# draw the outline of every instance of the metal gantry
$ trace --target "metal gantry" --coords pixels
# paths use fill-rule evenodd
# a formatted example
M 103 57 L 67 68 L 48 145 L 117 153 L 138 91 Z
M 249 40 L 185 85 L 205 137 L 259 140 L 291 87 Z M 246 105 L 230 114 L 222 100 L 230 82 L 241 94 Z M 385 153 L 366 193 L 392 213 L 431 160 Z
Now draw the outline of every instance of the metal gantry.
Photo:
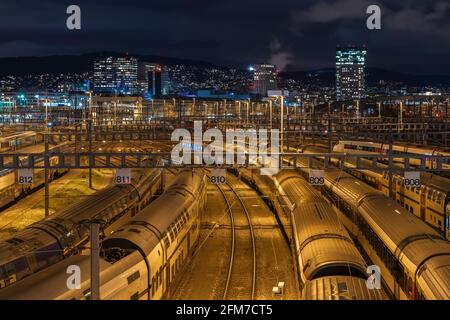
M 6 153 L 0 154 L 0 169 L 90 169 L 139 168 L 242 168 L 266 168 L 259 162 L 254 160 L 261 156 L 257 154 L 247 153 L 242 155 L 243 160 L 220 164 L 196 163 L 194 157 L 197 152 L 192 152 L 191 161 L 182 163 L 175 161 L 171 161 L 171 152 L 72 152 L 50 151 L 46 153 Z M 279 159 L 280 169 L 292 169 L 317 168 L 315 160 L 320 159 L 324 169 L 331 168 L 383 171 L 389 170 L 396 171 L 401 170 L 394 163 L 403 163 L 403 171 L 450 172 L 450 156 L 439 156 L 404 154 L 372 154 L 322 153 L 310 154 L 300 153 L 279 153 L 271 156 Z M 368 159 L 370 164 L 366 163 Z

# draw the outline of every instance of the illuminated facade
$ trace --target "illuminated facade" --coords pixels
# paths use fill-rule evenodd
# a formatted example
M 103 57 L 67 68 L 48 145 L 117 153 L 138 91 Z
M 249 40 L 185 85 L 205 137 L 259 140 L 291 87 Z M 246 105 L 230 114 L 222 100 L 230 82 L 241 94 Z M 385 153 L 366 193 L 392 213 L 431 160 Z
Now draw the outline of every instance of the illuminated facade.
M 367 51 L 365 47 L 338 47 L 336 50 L 336 97 L 338 101 L 360 99 L 364 97 L 365 93 L 365 67 Z
M 262 96 L 267 96 L 267 92 L 270 90 L 277 90 L 277 71 L 275 65 L 267 64 L 256 64 L 249 68 L 253 73 L 253 86 L 251 92 L 258 94 Z
M 134 95 L 138 93 L 137 72 L 138 66 L 137 59 L 128 56 L 126 57 L 106 57 L 97 59 L 94 64 L 94 92 L 99 93 Z
M 167 70 L 162 66 L 158 64 L 145 62 L 139 62 L 138 67 L 138 76 L 139 92 L 144 95 L 148 94 L 152 97 L 165 96 L 169 94 L 169 78 Z

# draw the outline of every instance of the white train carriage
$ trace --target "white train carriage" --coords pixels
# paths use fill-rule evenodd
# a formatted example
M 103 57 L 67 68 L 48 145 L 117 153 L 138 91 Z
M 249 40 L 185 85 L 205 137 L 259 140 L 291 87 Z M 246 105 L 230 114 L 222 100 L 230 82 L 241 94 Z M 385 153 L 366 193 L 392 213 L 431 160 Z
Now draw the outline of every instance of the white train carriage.
M 10 238 L 0 242 L 0 288 L 7 286 L 55 263 L 76 252 L 78 246 L 88 240 L 88 227 L 82 224 L 84 220 L 95 218 L 102 219 L 105 223 L 103 230 L 104 234 L 109 234 L 114 228 L 122 224 L 146 206 L 161 189 L 161 181 L 160 170 L 132 170 L 132 183 L 128 185 L 122 185 L 112 186 L 98 192 L 93 195 L 73 204 L 62 210 L 57 212 L 48 218 L 30 225 Z
M 206 182 L 203 173 L 194 173 L 190 171 L 185 171 L 178 175 L 166 192 L 135 216 L 128 222 L 102 242 L 102 256 L 100 260 L 100 291 L 102 300 L 111 299 L 124 300 L 133 299 L 159 299 L 167 295 L 177 273 L 188 260 L 198 240 L 199 228 L 199 214 L 204 210 L 206 203 Z M 90 283 L 90 256 L 72 256 L 0 291 L 0 299 L 17 300 L 29 300 L 36 299 L 47 300 L 90 299 L 91 294 Z M 81 283 L 78 289 L 69 288 L 67 285 L 70 274 L 66 272 L 70 266 L 79 266 L 81 273 Z
M 450 180 L 432 173 L 424 172 L 420 172 L 421 187 L 415 187 L 405 186 L 403 176 L 394 172 L 392 185 L 393 199 L 409 211 L 424 221 L 437 230 L 448 240 L 450 240 Z M 381 172 L 377 172 L 369 170 L 346 169 L 347 172 L 380 191 L 389 197 L 389 176 L 387 171 Z M 323 148 L 315 147 L 308 147 L 303 150 L 306 153 L 322 153 L 327 151 Z M 368 167 L 372 164 L 368 161 L 363 159 L 362 164 Z M 348 160 L 350 165 L 355 165 L 355 161 L 352 159 Z M 396 164 L 397 169 L 402 171 L 402 165 Z M 387 168 L 385 164 L 379 164 L 380 167 Z
M 13 151 L 23 147 L 36 144 L 36 138 L 37 134 L 33 131 L 25 131 L 23 132 L 16 133 L 6 136 L 0 136 L 0 152 Z
M 327 170 L 325 177 L 326 192 L 343 213 L 341 218 L 347 228 L 363 249 L 372 262 L 380 267 L 383 279 L 386 286 L 397 299 L 450 299 L 450 243 L 429 226 L 391 199 L 362 182 L 346 173 L 336 170 Z M 434 275 L 434 280 L 440 283 L 439 288 L 429 289 L 430 284 L 426 280 L 426 275 Z M 439 270 L 435 269 L 435 264 L 439 261 Z
M 366 279 L 348 276 L 326 276 L 307 282 L 302 291 L 302 300 L 385 300 L 386 298 L 383 294 L 382 290 L 368 290 L 367 288 Z
M 388 298 L 383 289 L 369 289 L 365 284 L 368 277 L 366 264 L 331 205 L 321 196 L 319 192 L 294 171 L 283 171 L 274 177 L 273 181 L 280 195 L 280 202 L 291 211 L 291 219 L 295 251 L 295 258 L 299 267 L 301 281 L 304 286 L 302 294 L 304 299 L 311 300 L 336 298 L 341 299 L 368 299 L 375 300 Z M 339 282 L 332 294 L 337 293 L 337 296 L 329 295 L 325 287 L 332 288 L 335 281 Z M 319 287 L 324 292 L 313 291 Z M 360 284 L 359 288 L 351 288 L 356 284 Z
M 294 239 L 303 282 L 328 275 L 352 275 L 358 277 L 367 278 L 365 262 L 354 245 L 344 226 L 340 222 L 334 210 L 320 194 L 302 178 L 293 172 L 284 172 L 276 176 L 276 182 L 279 186 L 280 193 L 287 203 L 293 201 L 289 205 L 292 209 L 292 219 Z
M 333 151 L 336 152 L 343 153 L 383 155 L 387 156 L 390 147 L 389 143 L 382 143 L 366 141 L 339 141 L 339 143 L 334 146 Z M 392 146 L 392 151 L 393 155 L 398 154 L 409 154 L 412 156 L 416 155 L 421 156 L 421 155 L 436 156 L 443 156 L 450 157 L 450 150 L 438 147 L 430 147 L 406 145 L 394 144 Z M 429 168 L 437 168 L 437 163 L 435 159 L 427 160 L 426 167 Z M 410 164 L 414 166 L 420 166 L 420 159 L 410 159 Z M 442 169 L 450 169 L 450 160 L 442 162 Z M 404 160 L 400 158 L 394 158 L 394 161 L 403 162 Z M 384 157 L 380 157 L 380 159 Z

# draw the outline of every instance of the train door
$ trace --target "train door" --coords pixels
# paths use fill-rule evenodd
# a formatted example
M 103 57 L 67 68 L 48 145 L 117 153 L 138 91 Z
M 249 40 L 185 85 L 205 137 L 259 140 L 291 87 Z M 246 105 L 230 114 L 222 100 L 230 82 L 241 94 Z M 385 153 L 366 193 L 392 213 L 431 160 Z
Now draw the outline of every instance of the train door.
M 426 199 L 427 189 L 425 186 L 421 186 L 420 193 L 420 218 L 425 221 L 426 203 Z
M 446 211 L 444 216 L 445 218 L 445 235 L 447 240 L 450 240 L 450 199 L 447 199 Z

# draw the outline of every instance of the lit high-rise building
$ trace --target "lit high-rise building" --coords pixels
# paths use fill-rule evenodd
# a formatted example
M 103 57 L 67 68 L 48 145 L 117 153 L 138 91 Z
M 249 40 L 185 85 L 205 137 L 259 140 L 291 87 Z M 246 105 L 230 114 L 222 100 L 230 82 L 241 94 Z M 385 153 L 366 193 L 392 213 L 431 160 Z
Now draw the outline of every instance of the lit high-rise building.
M 127 57 L 107 57 L 96 59 L 94 66 L 94 92 L 98 93 L 121 94 L 129 95 L 138 93 L 137 82 L 137 68 L 138 64 L 136 58 L 125 56 Z
M 169 78 L 168 73 L 163 66 L 153 63 L 143 62 L 139 62 L 138 67 L 138 75 L 139 91 L 143 94 L 149 93 L 152 97 L 159 96 L 164 96 L 169 94 Z
M 364 97 L 365 91 L 365 67 L 367 51 L 365 47 L 355 47 L 352 46 L 348 47 L 338 47 L 336 50 L 336 99 L 339 101 L 360 99 Z
M 256 64 L 251 66 L 249 70 L 253 72 L 253 79 L 252 92 L 258 94 L 262 96 L 267 96 L 267 92 L 270 90 L 277 90 L 277 73 L 276 66 L 271 64 Z

